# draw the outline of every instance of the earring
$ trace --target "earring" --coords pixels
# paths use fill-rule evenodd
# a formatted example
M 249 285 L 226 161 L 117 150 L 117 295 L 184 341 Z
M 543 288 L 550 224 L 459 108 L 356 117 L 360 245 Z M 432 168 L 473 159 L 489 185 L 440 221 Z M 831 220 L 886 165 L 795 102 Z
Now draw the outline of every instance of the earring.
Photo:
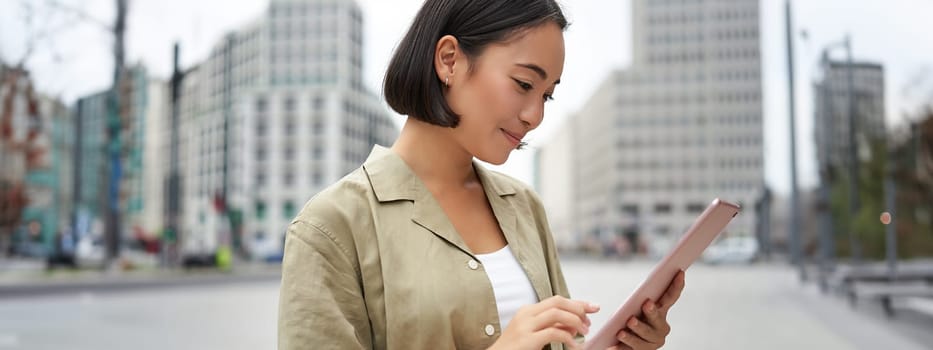
M 449 87 L 449 75 L 447 75 L 445 79 L 444 83 L 446 87 Z

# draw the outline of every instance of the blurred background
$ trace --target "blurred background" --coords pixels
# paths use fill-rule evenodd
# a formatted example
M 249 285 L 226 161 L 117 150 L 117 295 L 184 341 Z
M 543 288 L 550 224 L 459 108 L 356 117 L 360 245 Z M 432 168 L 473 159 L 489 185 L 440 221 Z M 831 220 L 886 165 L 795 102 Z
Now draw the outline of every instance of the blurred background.
M 933 349 L 933 100 L 933 49 L 927 24 L 933 3 L 921 0 L 863 1 L 703 0 L 578 0 L 561 2 L 570 21 L 564 75 L 539 129 L 530 134 L 530 150 L 516 152 L 499 170 L 534 186 L 543 199 L 573 297 L 599 302 L 604 310 L 593 317 L 596 329 L 715 197 L 736 202 L 744 209 L 689 271 L 687 291 L 670 316 L 674 329 L 666 348 Z M 200 0 L 8 0 L 0 2 L 0 349 L 275 348 L 275 320 L 285 226 L 310 197 L 362 164 L 374 144 L 391 146 L 405 118 L 389 110 L 381 96 L 382 77 L 393 50 L 422 3 L 418 0 Z

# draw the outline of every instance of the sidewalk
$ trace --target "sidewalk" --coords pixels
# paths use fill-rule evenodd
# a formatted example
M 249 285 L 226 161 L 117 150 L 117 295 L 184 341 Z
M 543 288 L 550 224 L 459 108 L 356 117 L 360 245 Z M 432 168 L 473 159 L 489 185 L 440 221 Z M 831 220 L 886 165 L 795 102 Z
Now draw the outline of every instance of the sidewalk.
M 760 263 L 752 265 L 716 265 L 696 264 L 688 270 L 686 288 L 681 299 L 671 312 L 669 320 L 674 330 L 668 339 L 667 348 L 678 349 L 752 349 L 761 350 L 804 349 L 838 350 L 885 349 L 911 350 L 932 349 L 928 344 L 933 344 L 933 319 L 907 314 L 889 319 L 870 305 L 851 309 L 845 299 L 834 295 L 822 294 L 813 282 L 801 284 L 795 269 L 783 263 Z M 600 327 L 654 265 L 653 261 L 614 262 L 567 259 L 562 262 L 572 297 L 597 303 L 604 307 L 600 313 L 591 316 L 593 330 Z
M 0 298 L 19 297 L 28 297 L 63 293 L 115 291 L 197 285 L 205 285 L 259 281 L 271 281 L 280 279 L 281 273 L 280 265 L 247 262 L 236 264 L 229 272 L 213 268 L 183 269 L 142 268 L 129 270 L 106 271 L 98 269 L 76 269 L 60 268 L 50 271 L 46 271 L 44 262 L 35 260 L 0 260 Z

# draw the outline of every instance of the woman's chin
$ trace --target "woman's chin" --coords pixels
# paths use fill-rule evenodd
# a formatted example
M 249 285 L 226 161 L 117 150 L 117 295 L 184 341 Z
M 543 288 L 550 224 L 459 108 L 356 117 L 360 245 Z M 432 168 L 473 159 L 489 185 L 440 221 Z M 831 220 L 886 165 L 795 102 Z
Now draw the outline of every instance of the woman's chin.
M 477 155 L 476 158 L 486 163 L 498 166 L 504 164 L 508 159 L 511 154 L 511 151 L 503 154 L 497 154 Z

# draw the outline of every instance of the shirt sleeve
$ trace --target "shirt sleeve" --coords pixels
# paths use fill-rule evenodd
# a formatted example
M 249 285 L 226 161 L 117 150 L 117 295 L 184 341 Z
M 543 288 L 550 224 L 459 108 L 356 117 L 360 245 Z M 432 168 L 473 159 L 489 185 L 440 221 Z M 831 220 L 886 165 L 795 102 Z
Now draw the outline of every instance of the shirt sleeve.
M 336 237 L 317 226 L 303 221 L 296 221 L 291 224 L 286 234 L 282 271 L 278 316 L 278 349 L 287 350 L 319 348 L 324 349 L 372 349 L 372 340 L 370 326 L 356 263 L 347 247 L 340 244 Z

